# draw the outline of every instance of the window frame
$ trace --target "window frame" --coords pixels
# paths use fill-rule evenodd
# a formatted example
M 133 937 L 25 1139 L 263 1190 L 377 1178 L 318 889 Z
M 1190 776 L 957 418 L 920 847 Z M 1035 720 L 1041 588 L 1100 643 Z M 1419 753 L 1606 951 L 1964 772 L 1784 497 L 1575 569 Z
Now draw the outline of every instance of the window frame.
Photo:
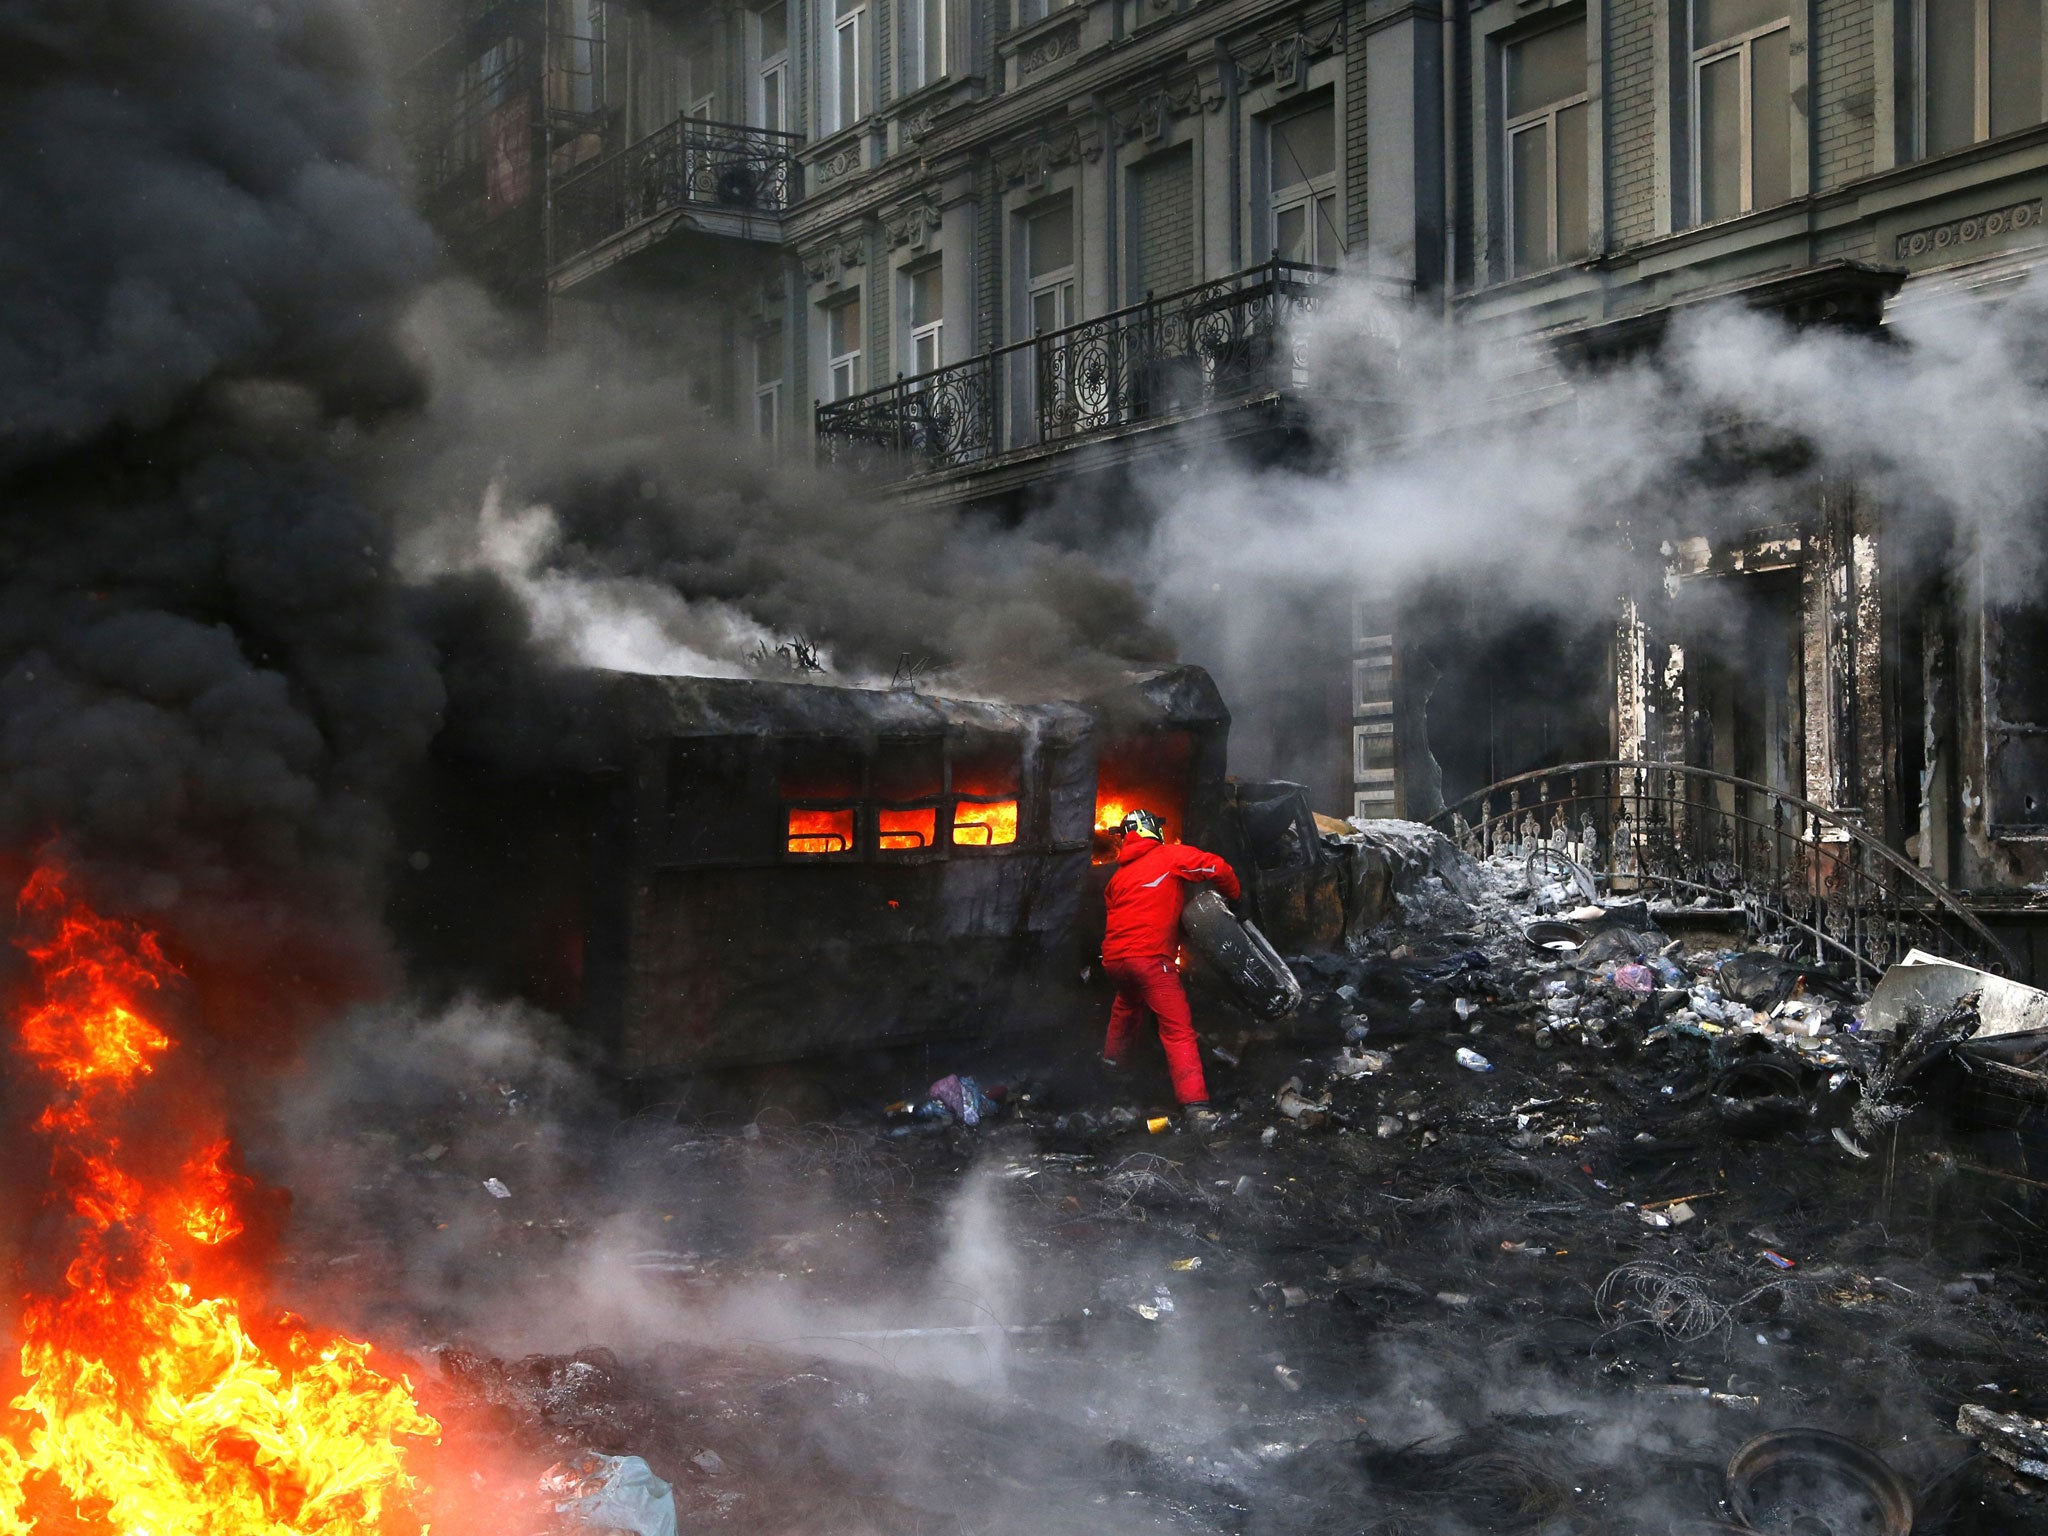
M 787 369 L 786 349 L 787 339 L 783 326 L 778 322 L 761 327 L 754 337 L 754 394 L 755 408 L 754 425 L 757 438 L 772 446 L 781 443 L 783 422 L 782 391 Z M 762 377 L 763 344 L 773 339 L 776 349 L 776 371 L 772 379 Z M 763 429 L 765 409 L 767 426 Z
M 1589 82 L 1577 93 L 1514 116 L 1508 114 L 1511 51 L 1551 31 L 1589 25 L 1584 15 L 1575 15 L 1555 28 L 1545 28 L 1502 40 L 1499 91 L 1503 234 L 1500 250 L 1507 277 L 1512 279 L 1554 269 L 1566 263 L 1559 236 L 1559 116 L 1576 107 L 1588 112 L 1587 135 L 1589 145 L 1593 139 L 1592 94 Z M 1516 261 L 1515 238 L 1517 223 L 1515 139 L 1539 126 L 1544 129 L 1547 143 L 1547 253 L 1542 263 L 1523 266 Z M 1585 200 L 1590 220 L 1595 197 L 1589 165 Z M 1582 79 L 1590 81 L 1591 64 L 1589 59 Z M 1586 243 L 1591 253 L 1590 221 Z
M 852 129 L 866 117 L 865 44 L 869 0 L 855 0 L 842 14 L 836 1 L 831 7 L 822 7 L 829 30 L 831 68 L 824 72 L 826 88 L 830 91 L 830 134 Z M 853 100 L 849 107 L 842 86 L 851 78 Z M 847 50 L 850 46 L 852 54 L 851 69 L 848 69 Z
M 1797 39 L 1792 37 L 1791 0 L 1785 17 L 1701 47 L 1692 46 L 1700 0 L 1687 0 L 1685 11 L 1691 156 L 1689 200 L 1690 221 L 1695 227 L 1709 222 L 1704 213 L 1706 145 L 1703 127 L 1703 70 L 1738 54 L 1740 148 L 1738 152 L 1738 209 L 1715 216 L 1714 223 L 1760 211 L 1754 197 L 1755 165 L 1755 45 L 1760 39 L 1785 31 L 1789 45 Z M 1796 135 L 1788 135 L 1796 150 Z M 1797 179 L 1788 177 L 1788 188 Z
M 1927 43 L 1930 7 L 1927 0 L 1914 0 L 1908 14 L 1913 85 L 1911 138 L 1914 160 L 1955 153 L 2002 135 L 1993 131 L 1992 25 L 1993 0 L 1973 0 L 1972 79 L 1972 137 L 1969 143 L 1936 150 L 1929 145 L 1931 83 Z M 2048 121 L 2048 15 L 2042 17 L 2042 57 L 2036 61 L 2041 96 L 2032 122 L 2003 132 L 2016 133 Z
M 1311 266 L 1338 266 L 1348 250 L 1344 236 L 1344 189 L 1335 95 L 1333 90 L 1311 102 L 1289 104 L 1264 115 L 1265 171 L 1268 210 L 1266 251 L 1277 258 L 1279 250 L 1279 223 L 1283 214 L 1299 209 L 1306 210 L 1305 229 L 1309 237 L 1309 252 L 1301 259 Z M 1275 132 L 1284 122 L 1327 109 L 1331 125 L 1331 169 L 1327 173 L 1287 184 L 1284 188 L 1278 185 L 1274 158 L 1280 139 Z M 1328 237 L 1335 243 L 1334 257 L 1326 258 L 1321 248 L 1321 208 L 1324 195 L 1331 196 L 1334 213 Z
M 772 5 L 757 6 L 748 11 L 749 44 L 754 60 L 751 84 L 751 115 L 764 130 L 789 132 L 789 8 L 794 0 L 778 0 L 784 10 L 783 47 L 773 55 L 765 52 L 764 14 Z M 767 109 L 767 86 L 771 77 L 776 83 L 776 111 L 773 122 Z
M 921 376 L 944 366 L 944 329 L 943 258 L 939 257 L 902 268 L 903 292 L 902 303 L 906 374 L 911 377 Z M 916 292 L 918 283 L 928 277 L 939 283 L 938 317 L 920 324 L 916 319 Z M 918 354 L 920 343 L 930 342 L 932 361 L 928 367 L 919 367 Z
M 904 81 L 905 92 L 920 90 L 943 81 L 948 76 L 947 57 L 952 29 L 951 0 L 906 0 L 904 7 L 905 59 L 916 59 L 916 79 Z M 935 46 L 929 23 L 936 18 L 938 35 Z
M 823 305 L 825 325 L 825 348 L 827 368 L 827 399 L 834 401 L 848 399 L 862 392 L 862 364 L 865 348 L 865 315 L 856 315 L 853 326 L 853 347 L 848 351 L 835 353 L 831 350 L 833 329 L 837 316 L 848 308 L 858 309 L 863 303 L 862 289 L 856 287 Z M 846 372 L 848 387 L 841 393 L 838 384 L 842 369 Z

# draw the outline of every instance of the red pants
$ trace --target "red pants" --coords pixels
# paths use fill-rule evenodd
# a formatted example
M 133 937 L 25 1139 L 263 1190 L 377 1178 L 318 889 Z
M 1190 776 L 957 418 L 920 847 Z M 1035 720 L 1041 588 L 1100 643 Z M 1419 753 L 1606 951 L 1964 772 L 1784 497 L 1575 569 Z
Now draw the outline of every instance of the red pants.
M 1189 1004 L 1180 976 L 1170 959 L 1104 960 L 1104 969 L 1117 987 L 1103 1053 L 1110 1061 L 1123 1061 L 1141 1016 L 1149 1011 L 1156 1019 L 1159 1037 L 1165 1052 L 1176 1098 L 1181 1104 L 1207 1103 L 1208 1095 Z

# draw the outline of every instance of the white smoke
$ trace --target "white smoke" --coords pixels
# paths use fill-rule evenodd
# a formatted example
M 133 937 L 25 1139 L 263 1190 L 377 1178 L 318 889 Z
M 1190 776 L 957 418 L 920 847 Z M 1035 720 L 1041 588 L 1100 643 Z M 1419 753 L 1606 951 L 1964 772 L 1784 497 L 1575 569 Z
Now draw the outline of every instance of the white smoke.
M 427 529 L 400 556 L 414 580 L 481 570 L 499 577 L 521 605 L 537 642 L 562 662 L 616 670 L 667 676 L 738 677 L 753 675 L 781 641 L 772 631 L 731 605 L 714 600 L 687 600 L 671 585 L 645 578 L 579 571 L 561 563 L 565 536 L 555 512 L 543 504 L 507 508 L 502 484 L 492 482 L 472 525 L 451 519 Z

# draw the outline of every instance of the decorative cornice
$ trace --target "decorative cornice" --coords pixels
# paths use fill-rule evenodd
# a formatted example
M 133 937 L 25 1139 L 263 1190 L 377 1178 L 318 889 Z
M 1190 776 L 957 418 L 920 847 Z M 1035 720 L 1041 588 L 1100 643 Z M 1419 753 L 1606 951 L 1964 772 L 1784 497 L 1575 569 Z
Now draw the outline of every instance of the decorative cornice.
M 1084 159 L 1092 163 L 1102 155 L 1105 139 L 1100 126 L 1090 123 L 1052 130 L 997 156 L 996 165 L 999 178 L 1005 185 L 1032 184 L 1042 181 L 1054 170 Z
M 1282 91 L 1298 89 L 1306 84 L 1308 63 L 1341 50 L 1344 44 L 1344 17 L 1340 12 L 1317 22 L 1298 23 L 1284 30 L 1262 34 L 1232 52 L 1244 83 L 1250 84 L 1269 79 Z
M 1118 103 L 1111 108 L 1112 129 L 1119 143 L 1141 138 L 1149 142 L 1160 140 L 1171 121 L 1197 114 L 1208 104 L 1204 82 L 1192 74 L 1168 82 L 1145 94 Z M 1221 104 L 1222 95 L 1219 76 L 1215 97 L 1217 107 Z
M 921 199 L 909 206 L 891 211 L 883 216 L 883 228 L 888 249 L 921 248 L 941 226 L 941 215 L 937 205 L 928 199 Z
M 1082 18 L 1077 14 L 1065 24 L 1032 38 L 1020 47 L 1016 56 L 1020 76 L 1027 77 L 1049 66 L 1060 59 L 1078 53 L 1080 49 Z
M 1945 255 L 1979 241 L 2040 226 L 2043 221 L 2043 200 L 2037 197 L 2004 207 L 1899 234 L 1895 243 L 1895 259 L 1904 262 L 1939 254 Z
M 823 188 L 861 168 L 863 157 L 863 143 L 858 139 L 841 146 L 812 165 L 812 185 L 817 188 Z

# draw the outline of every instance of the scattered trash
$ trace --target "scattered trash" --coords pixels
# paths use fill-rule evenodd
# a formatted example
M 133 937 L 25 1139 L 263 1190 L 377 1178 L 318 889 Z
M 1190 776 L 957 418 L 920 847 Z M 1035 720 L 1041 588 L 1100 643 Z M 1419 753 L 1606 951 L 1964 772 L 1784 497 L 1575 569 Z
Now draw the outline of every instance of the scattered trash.
M 1840 1127 L 1834 1127 L 1831 1132 L 1832 1138 L 1846 1151 L 1856 1158 L 1867 1160 L 1872 1154 L 1856 1142 L 1846 1130 Z
M 550 1469 L 541 1479 L 540 1490 L 555 1501 L 556 1512 L 574 1517 L 582 1524 L 597 1531 L 631 1532 L 638 1536 L 677 1536 L 677 1519 L 671 1485 L 655 1476 L 647 1462 L 639 1456 L 610 1456 L 586 1453 Z
M 1232 1188 L 1232 1192 L 1235 1197 L 1242 1198 L 1248 1195 L 1252 1191 L 1253 1181 L 1250 1175 L 1241 1175 Z
M 1203 1261 L 1199 1255 L 1170 1261 L 1169 1268 L 1174 1272 L 1187 1272 L 1201 1269 Z
M 1461 1021 L 1468 1021 L 1479 1011 L 1478 1006 L 1467 997 L 1458 997 L 1454 1002 L 1454 1008 Z
M 1610 982 L 1618 989 L 1629 993 L 1646 996 L 1656 990 L 1658 978 L 1652 970 L 1644 964 L 1632 962 L 1617 967 L 1609 976 Z
M 706 1448 L 690 1458 L 691 1463 L 710 1476 L 721 1476 L 726 1470 L 725 1462 L 716 1451 Z
M 1170 1117 L 1164 1116 L 1152 1117 L 1146 1121 L 1146 1128 L 1149 1133 L 1155 1135 L 1163 1133 L 1171 1129 L 1172 1121 Z
M 1241 1065 L 1241 1059 L 1239 1055 L 1220 1045 L 1212 1045 L 1210 1051 L 1211 1057 L 1232 1067 L 1237 1067 Z
M 1407 1122 L 1400 1117 L 1388 1115 L 1379 1117 L 1376 1127 L 1376 1133 L 1380 1140 L 1389 1140 L 1399 1136 L 1407 1129 Z
M 1914 949 L 1882 976 L 1862 1009 L 1863 1032 L 1882 1038 L 1892 1035 L 1908 1020 L 1912 1009 L 1932 1010 L 1952 1004 L 1973 993 L 1977 995 L 1978 1039 L 2002 1035 L 2048 1030 L 2048 992 Z
M 483 1181 L 483 1187 L 494 1197 L 501 1200 L 510 1198 L 512 1193 L 508 1186 L 496 1177 L 490 1177 Z
M 1489 1073 L 1495 1070 L 1493 1064 L 1484 1056 L 1468 1047 L 1460 1046 L 1455 1053 L 1455 1059 L 1460 1066 L 1468 1070 L 1480 1073 Z
M 1175 1313 L 1175 1303 L 1170 1290 L 1161 1284 L 1149 1298 L 1129 1303 L 1128 1309 L 1142 1319 L 1155 1323 L 1162 1317 Z
M 1275 1364 L 1274 1374 L 1284 1388 L 1292 1393 L 1302 1391 L 1301 1373 L 1296 1369 L 1283 1364 Z
M 1957 1433 L 1976 1439 L 1987 1454 L 2023 1476 L 2048 1482 L 2048 1422 L 2016 1414 L 1998 1412 L 1973 1404 L 1965 1404 L 1960 1409 L 1956 1424 Z
M 1282 1115 L 1306 1129 L 1319 1128 L 1327 1119 L 1333 1103 L 1330 1096 L 1326 1094 L 1319 1098 L 1309 1098 L 1304 1091 L 1299 1077 L 1289 1079 L 1276 1094 L 1275 1105 Z
M 1342 1077 L 1353 1078 L 1378 1074 L 1387 1070 L 1393 1059 L 1391 1053 L 1383 1051 L 1358 1051 L 1346 1050 L 1340 1052 L 1332 1066 L 1333 1072 Z
M 1267 1282 L 1257 1287 L 1253 1294 L 1254 1300 L 1272 1310 L 1294 1310 L 1307 1305 L 1310 1299 L 1308 1292 L 1301 1287 L 1273 1282 Z
M 1779 1270 L 1790 1270 L 1796 1267 L 1796 1262 L 1770 1249 L 1764 1249 L 1759 1256 Z

